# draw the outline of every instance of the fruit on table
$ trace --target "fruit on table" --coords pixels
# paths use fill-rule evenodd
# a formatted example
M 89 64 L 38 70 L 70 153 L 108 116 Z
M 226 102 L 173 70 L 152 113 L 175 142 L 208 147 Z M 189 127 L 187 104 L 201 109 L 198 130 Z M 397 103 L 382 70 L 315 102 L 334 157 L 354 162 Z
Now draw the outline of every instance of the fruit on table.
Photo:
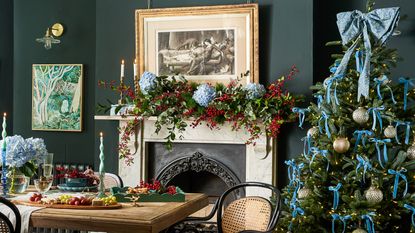
M 57 199 L 58 199 L 58 203 L 63 204 L 69 204 L 69 198 L 70 200 L 73 196 L 66 194 L 62 194 L 64 195 L 60 195 Z
M 43 194 L 38 193 L 34 193 L 30 196 L 29 200 L 32 202 L 40 202 L 43 196 L 41 195 Z
M 149 190 L 148 188 L 144 188 L 136 187 L 135 188 L 129 187 L 127 191 L 128 194 L 146 194 L 150 191 Z
M 115 196 L 107 196 L 109 197 L 104 197 L 100 199 L 104 202 L 105 207 L 106 206 L 117 204 L 117 201 Z

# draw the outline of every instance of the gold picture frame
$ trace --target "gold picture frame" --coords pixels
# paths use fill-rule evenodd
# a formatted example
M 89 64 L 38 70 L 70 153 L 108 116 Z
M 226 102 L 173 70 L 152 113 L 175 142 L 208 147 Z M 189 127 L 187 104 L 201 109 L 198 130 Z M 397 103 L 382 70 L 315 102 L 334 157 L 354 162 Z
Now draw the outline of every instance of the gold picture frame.
M 259 83 L 259 59 L 258 4 L 241 4 L 239 5 L 228 5 L 172 8 L 154 9 L 142 9 L 136 10 L 136 57 L 139 62 L 139 73 L 141 74 L 145 71 L 153 72 L 157 75 L 164 75 L 169 76 L 178 74 L 186 77 L 189 81 L 227 84 L 232 80 L 236 80 L 243 85 L 252 82 Z M 246 74 L 248 70 L 248 75 L 241 78 L 241 74 Z
M 32 130 L 43 131 L 82 132 L 83 128 L 83 64 L 33 64 L 32 69 Z

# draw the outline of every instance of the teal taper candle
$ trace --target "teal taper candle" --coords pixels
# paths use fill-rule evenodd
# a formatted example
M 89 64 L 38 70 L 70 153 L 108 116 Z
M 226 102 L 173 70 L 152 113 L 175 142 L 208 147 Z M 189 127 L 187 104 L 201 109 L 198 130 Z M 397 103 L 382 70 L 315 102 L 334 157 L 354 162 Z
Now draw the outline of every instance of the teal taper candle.
M 105 167 L 104 162 L 105 160 L 103 138 L 103 134 L 101 131 L 100 136 L 100 152 L 99 159 L 100 157 L 99 173 L 100 181 L 98 193 L 98 197 L 105 197 L 105 187 L 104 183 L 105 175 Z

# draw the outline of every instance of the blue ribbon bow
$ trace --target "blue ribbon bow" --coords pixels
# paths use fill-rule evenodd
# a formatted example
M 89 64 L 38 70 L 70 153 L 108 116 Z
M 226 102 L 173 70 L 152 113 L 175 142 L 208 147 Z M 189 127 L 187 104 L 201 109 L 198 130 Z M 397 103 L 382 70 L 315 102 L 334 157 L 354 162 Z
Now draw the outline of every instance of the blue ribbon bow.
M 286 160 L 285 163 L 288 167 L 288 170 L 289 186 L 292 186 L 293 182 L 297 181 L 298 180 L 299 182 L 298 176 L 302 175 L 301 174 L 301 170 L 304 166 L 304 163 L 301 163 L 297 165 L 294 159 L 290 159 L 292 160 Z
M 395 128 L 397 132 L 395 138 L 397 143 L 400 144 L 401 144 L 399 140 L 398 131 L 398 127 L 402 125 L 402 126 L 406 126 L 405 140 L 405 144 L 409 144 L 410 131 L 412 123 L 413 122 L 406 122 L 400 121 L 396 121 L 396 125 Z
M 343 45 L 347 44 L 358 37 L 363 34 L 363 40 L 365 51 L 365 58 L 358 82 L 358 101 L 360 101 L 360 97 L 363 96 L 369 99 L 369 86 L 370 82 L 369 78 L 370 74 L 370 61 L 372 53 L 369 32 L 372 34 L 375 39 L 383 44 L 385 43 L 387 39 L 393 32 L 398 23 L 400 14 L 400 10 L 397 6 L 392 8 L 377 9 L 368 13 L 363 13 L 357 10 L 348 12 L 344 12 L 337 14 L 337 24 L 341 36 Z M 345 74 L 350 58 L 359 43 L 357 39 L 348 49 L 342 59 L 334 75 Z
M 379 164 L 380 164 L 383 169 L 384 167 L 381 158 L 381 156 L 380 145 L 383 144 L 383 153 L 384 161 L 387 162 L 388 162 L 387 146 L 386 143 L 390 143 L 391 141 L 391 139 L 383 139 L 371 138 L 370 140 L 371 142 L 375 142 L 375 144 L 377 152 Z
M 415 80 L 411 79 L 402 77 L 399 78 L 399 83 L 402 84 L 404 84 L 404 111 L 406 111 L 407 107 L 407 95 L 409 90 L 407 89 L 409 89 L 409 85 L 414 86 L 415 86 L 415 84 L 412 82 Z
M 358 171 L 362 166 L 363 168 L 363 182 L 365 182 L 365 175 L 367 171 L 368 170 L 372 170 L 372 166 L 370 162 L 370 161 L 364 159 L 362 156 L 358 155 L 356 157 L 358 161 L 358 163 L 356 167 L 356 173 L 358 173 Z
M 307 108 L 300 108 L 296 107 L 292 108 L 292 110 L 293 113 L 298 113 L 299 115 L 299 126 L 301 129 L 303 125 L 305 120 L 306 115 L 306 111 L 307 112 L 311 111 Z
M 352 134 L 357 136 L 355 144 L 354 151 L 356 151 L 358 146 L 360 142 L 361 140 L 364 147 L 366 144 L 366 140 L 368 136 L 372 136 L 373 134 L 373 132 L 368 130 L 357 130 Z
M 326 136 L 327 134 L 328 138 L 332 138 L 331 137 L 330 129 L 328 123 L 329 115 L 324 111 L 322 111 L 321 114 L 321 116 L 318 123 L 320 133 L 322 133 L 322 129 L 321 122 L 323 120 L 325 121 L 324 125 L 325 125 Z
M 362 219 L 366 221 L 365 222 L 366 228 L 368 233 L 376 233 L 375 230 L 374 223 L 372 217 L 373 216 L 375 216 L 375 213 L 373 212 L 371 212 L 361 216 Z
M 290 207 L 292 210 L 291 215 L 292 213 L 292 218 L 296 218 L 298 214 L 303 215 L 304 215 L 304 210 L 296 205 L 296 203 L 292 203 L 291 202 Z M 291 221 L 289 226 L 289 230 L 293 229 L 292 228 L 293 223 L 291 219 Z
M 334 192 L 333 205 L 333 209 L 336 210 L 338 206 L 339 200 L 339 190 L 342 186 L 342 184 L 340 183 L 338 183 L 337 186 L 329 186 L 329 191 L 333 191 Z
M 412 220 L 412 226 L 415 227 L 415 220 L 414 222 L 415 214 L 415 208 L 412 206 L 408 204 L 404 204 L 404 207 L 411 211 L 412 211 L 411 222 Z
M 351 216 L 349 215 L 342 216 L 338 214 L 333 214 L 331 215 L 333 219 L 332 220 L 332 233 L 335 233 L 335 222 L 336 220 L 340 220 L 342 222 L 343 226 L 343 228 L 342 233 L 344 233 L 346 229 L 346 224 L 347 220 L 351 219 Z
M 331 89 L 334 82 L 335 85 L 334 92 L 334 96 L 336 105 L 339 105 L 339 101 L 337 95 L 337 89 L 338 81 L 340 81 L 345 76 L 341 75 L 335 75 L 335 76 L 328 78 L 325 82 L 327 86 L 326 89 L 326 100 L 327 104 L 330 104 L 331 100 Z
M 322 155 L 325 159 L 326 157 L 327 162 L 327 166 L 326 168 L 327 172 L 329 170 L 329 166 L 330 164 L 328 158 L 328 150 L 320 150 L 319 148 L 315 147 L 311 147 L 310 150 L 311 154 L 312 152 L 312 157 L 310 162 L 310 166 L 312 164 L 317 154 L 318 155 Z
M 408 187 L 408 182 L 406 177 L 403 173 L 408 171 L 404 168 L 403 168 L 399 171 L 398 171 L 390 169 L 388 171 L 389 174 L 394 175 L 395 175 L 394 187 L 393 192 L 393 198 L 394 200 L 397 196 L 397 194 L 399 183 L 399 179 L 402 178 L 405 182 L 405 189 L 403 193 L 403 197 L 405 197 L 407 193 Z
M 393 91 L 387 84 L 389 80 L 386 75 L 384 75 L 382 76 L 378 78 L 376 78 L 372 79 L 375 81 L 377 92 L 378 97 L 381 101 L 383 98 L 383 97 L 381 93 L 381 87 L 384 83 L 386 87 L 390 92 L 392 101 L 395 105 L 397 103 L 394 97 Z
M 382 119 L 381 115 L 379 111 L 382 111 L 386 108 L 383 106 L 379 106 L 381 107 L 373 107 L 368 109 L 368 114 L 372 113 L 373 122 L 372 126 L 372 130 L 375 130 L 376 128 L 376 117 L 379 122 L 380 129 L 382 130 L 383 126 L 382 125 Z

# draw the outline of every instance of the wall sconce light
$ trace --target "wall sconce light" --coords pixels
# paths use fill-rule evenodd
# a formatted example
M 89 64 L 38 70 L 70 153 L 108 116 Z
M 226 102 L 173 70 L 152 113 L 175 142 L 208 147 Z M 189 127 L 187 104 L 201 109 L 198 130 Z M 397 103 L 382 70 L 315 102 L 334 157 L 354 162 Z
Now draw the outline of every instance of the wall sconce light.
M 47 28 L 45 35 L 41 38 L 37 38 L 36 41 L 40 43 L 44 43 L 44 47 L 48 50 L 52 48 L 52 44 L 59 44 L 60 42 L 60 40 L 55 38 L 55 37 L 59 37 L 63 34 L 64 30 L 64 29 L 63 25 L 59 23 L 55 23 L 52 27 Z

